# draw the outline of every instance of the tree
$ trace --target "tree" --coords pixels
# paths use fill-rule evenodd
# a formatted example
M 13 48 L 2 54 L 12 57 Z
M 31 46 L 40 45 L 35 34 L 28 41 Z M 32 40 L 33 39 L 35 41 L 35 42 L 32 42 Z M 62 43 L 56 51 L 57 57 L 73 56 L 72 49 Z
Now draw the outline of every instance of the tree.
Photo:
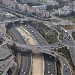
M 13 51 L 12 52 L 16 57 L 17 55 L 18 49 L 15 43 L 13 43 L 13 45 L 9 48 Z

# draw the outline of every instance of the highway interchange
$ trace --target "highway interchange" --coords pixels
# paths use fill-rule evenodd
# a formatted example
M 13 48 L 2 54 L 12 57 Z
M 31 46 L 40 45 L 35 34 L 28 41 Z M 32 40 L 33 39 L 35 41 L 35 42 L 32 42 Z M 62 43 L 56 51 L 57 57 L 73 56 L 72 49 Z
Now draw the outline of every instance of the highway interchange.
M 27 27 L 25 26 L 26 28 L 28 28 L 29 32 L 34 36 L 38 35 L 39 37 L 39 40 L 37 36 L 36 39 L 41 41 L 41 39 L 40 38 L 43 38 L 44 39 L 42 42 L 45 40 L 44 38 L 37 34 L 37 31 L 29 25 L 27 25 Z M 67 69 L 67 67 L 64 67 L 63 72 L 64 75 L 70 75 L 70 72 L 68 68 L 67 72 L 65 72 L 65 69 Z M 61 56 L 60 59 L 62 59 L 64 64 L 66 64 L 66 66 L 68 66 L 68 64 L 66 62 Z M 51 47 L 53 47 L 53 48 L 56 47 L 58 45 L 58 43 L 55 43 L 55 45 L 53 45 Z M 30 28 L 31 30 L 29 30 L 29 27 L 31 27 L 31 28 Z M 33 32 L 31 32 L 31 30 L 34 31 L 34 33 Z M 46 48 L 51 46 L 49 45 Z M 44 45 L 44 48 L 46 44 Z M 34 35 L 34 33 L 36 34 Z M 35 32 L 36 32 L 36 33 Z M 60 47 L 60 46 L 59 46 Z M 50 49 L 50 48 L 49 48 Z M 53 68 L 53 67 L 52 67 Z
M 72 41 L 72 39 L 70 40 L 70 42 L 67 39 L 65 40 L 65 39 L 61 42 L 61 44 L 65 44 L 66 43 L 66 45 L 68 45 L 70 47 L 70 45 L 75 46 L 74 42 Z M 70 73 L 69 68 L 67 72 L 65 72 L 65 68 L 67 69 L 67 67 L 63 67 L 63 75 L 72 75 Z M 47 42 L 45 40 L 42 39 L 43 40 L 43 42 L 39 42 L 40 45 L 42 45 L 41 43 L 43 43 L 43 45 L 47 45 Z M 66 66 L 68 66 L 68 64 L 66 62 L 61 56 L 62 62 L 63 62 L 63 65 L 66 64 Z M 36 37 L 34 36 L 37 40 L 40 40 L 37 38 L 37 36 L 41 39 L 39 36 L 38 33 L 35 33 L 37 35 Z M 32 32 L 27 28 L 28 31 L 31 32 L 32 35 L 34 35 L 34 33 Z M 31 28 L 35 32 L 35 30 L 32 27 Z M 46 72 L 47 72 L 47 74 L 46 75 L 48 74 L 48 70 Z M 18 40 L 20 44 L 21 42 Z M 48 65 L 47 65 L 47 69 L 48 69 Z M 16 34 L 16 31 L 15 31 L 15 34 Z M 23 61 L 26 61 L 23 59 Z M 48 61 L 47 63 L 51 61 Z M 14 28 L 13 26 L 12 28 Z M 22 42 L 24 44 L 24 42 Z M 26 28 L 26 27 L 24 26 Z M 29 26 L 29 25 L 28 25 Z M 12 30 L 11 30 L 12 31 Z M 13 32 L 14 33 L 14 32 Z M 16 36 L 16 35 L 15 35 Z M 20 37 L 20 36 L 19 36 Z M 18 38 L 17 38 L 18 39 Z M 21 39 L 20 39 L 21 40 Z M 43 42 L 44 42 L 44 43 Z M 62 42 L 63 42 L 63 43 Z M 29 58 L 28 59 L 29 59 Z M 22 65 L 23 65 L 23 64 Z M 24 66 L 23 66 L 24 67 Z M 21 70 L 22 70 L 22 69 Z M 26 71 L 26 70 L 25 70 Z M 67 73 L 67 74 L 66 74 Z
M 63 62 L 63 65 L 65 64 L 66 65 L 66 67 L 63 66 L 63 73 L 64 75 L 71 75 L 69 69 L 67 70 L 67 72 L 64 71 L 67 69 L 68 64 L 66 63 L 65 59 L 61 57 L 59 58 L 64 61 L 62 61 Z M 37 36 L 38 36 L 41 38 L 39 35 L 38 35 L 36 30 L 34 31 L 34 28 L 32 28 L 31 26 L 30 27 L 32 28 L 33 31 L 36 32 Z M 47 72 L 48 73 L 48 67 L 47 67 L 47 69 L 45 68 L 46 70 L 45 70 L 46 72 L 45 73 Z M 36 37 L 36 39 L 40 40 L 40 39 L 38 39 L 38 37 Z M 30 28 L 25 26 L 22 27 Z M 43 45 L 47 45 L 47 44 L 44 43 Z M 32 32 L 32 35 L 34 35 L 34 33 Z M 14 30 L 11 30 L 11 31 L 14 31 Z M 13 32 L 13 33 L 16 33 L 16 32 Z M 56 43 L 56 46 L 58 43 Z M 51 45 L 48 45 L 48 47 Z M 52 46 L 55 47 L 55 46 L 53 46 L 53 45 L 51 46 L 52 47 Z M 47 64 L 48 64 L 48 61 L 47 61 Z M 39 42 L 42 43 L 42 42 Z M 29 26 L 29 25 L 28 25 Z M 31 31 L 30 31 L 31 32 Z M 35 35 L 36 36 L 36 35 Z M 44 39 L 44 38 L 43 38 Z M 40 44 L 41 45 L 41 44 Z M 48 66 L 48 65 L 47 65 Z M 53 66 L 52 66 L 53 67 Z M 51 69 L 50 69 L 51 70 Z M 47 70 L 47 71 L 46 70 Z M 52 70 L 53 71 L 53 70 Z M 66 74 L 67 73 L 67 74 Z M 47 74 L 46 75 L 47 75 Z
M 48 75 L 48 72 L 50 72 L 51 74 L 55 75 L 55 62 L 51 60 L 48 55 L 48 60 L 47 60 L 47 56 L 44 56 L 44 58 L 46 58 L 45 60 L 47 60 L 47 61 L 45 61 L 45 72 L 44 72 L 44 75 Z M 32 34 L 36 39 L 38 41 L 39 45 L 47 45 L 47 43 L 46 40 L 33 28 L 29 24 L 29 27 L 32 29 L 29 31 L 31 35 Z M 49 64 L 51 64 L 51 66 L 49 67 Z M 23 26 L 26 29 L 27 27 Z M 35 34 L 33 32 L 35 32 Z M 31 31 L 31 30 L 33 30 Z M 34 31 L 32 32 L 32 31 Z M 36 36 L 36 35 L 38 35 Z M 38 38 L 40 38 L 38 39 Z M 48 67 L 49 67 L 49 68 Z
M 52 61 L 48 59 L 48 60 L 46 59 L 47 61 L 45 61 L 45 75 L 48 75 L 48 72 L 52 73 L 53 75 L 55 75 L 55 62 L 53 62 L 53 60 Z M 16 31 L 14 27 L 13 27 L 10 29 L 11 31 L 17 39 L 17 40 L 19 40 L 18 42 L 20 42 L 20 41 L 22 39 L 20 35 L 18 35 L 18 33 L 16 34 Z M 38 42 L 39 43 L 39 45 L 42 45 L 43 44 L 43 45 L 46 45 L 46 41 L 43 40 L 45 38 L 42 39 L 41 37 L 37 34 L 38 37 L 42 39 L 41 41 L 43 42 Z M 27 60 L 24 60 L 24 58 L 22 57 L 23 60 L 24 60 L 24 61 L 22 61 L 22 65 L 21 65 L 22 68 L 21 68 L 21 71 L 22 71 L 22 69 L 24 68 L 25 62 L 23 62 L 28 60 L 31 60 L 29 58 Z M 51 66 L 50 66 L 51 68 L 48 69 L 48 67 L 49 65 L 48 64 L 51 64 Z M 26 65 L 30 64 L 30 63 L 26 63 Z M 23 40 L 21 41 L 21 43 L 23 43 Z M 20 39 L 18 37 L 20 37 Z M 25 67 L 27 68 L 26 66 Z M 26 72 L 26 69 L 25 72 Z M 22 72 L 19 72 L 22 73 Z M 38 39 L 40 41 L 39 39 Z M 46 58 L 46 57 L 44 56 Z M 54 67 L 52 68 L 52 67 Z M 27 73 L 26 74 L 27 75 Z M 33 35 L 33 34 L 32 34 Z M 28 57 L 29 57 L 29 56 Z M 26 58 L 26 57 L 25 57 Z M 50 58 L 51 59 L 51 58 Z M 29 66 L 28 66 L 29 67 Z M 21 75 L 21 74 L 20 75 Z

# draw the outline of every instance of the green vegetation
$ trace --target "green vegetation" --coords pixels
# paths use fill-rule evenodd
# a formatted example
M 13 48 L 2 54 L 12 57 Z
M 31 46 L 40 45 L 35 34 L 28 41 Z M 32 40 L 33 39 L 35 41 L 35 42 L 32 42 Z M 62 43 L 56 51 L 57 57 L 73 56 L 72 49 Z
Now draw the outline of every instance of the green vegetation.
M 4 39 L 2 38 L 0 38 L 0 45 L 3 43 Z
M 8 46 L 11 50 L 14 55 L 17 56 L 18 50 L 20 50 L 16 47 L 15 42 L 12 46 Z
M 61 64 L 58 58 L 56 58 L 56 63 L 57 71 L 57 75 L 61 75 L 61 70 L 60 67 L 61 69 Z
M 58 33 L 56 30 L 52 29 L 45 25 L 41 22 L 38 23 L 38 22 L 37 22 L 32 21 L 28 23 L 37 30 L 46 40 L 49 44 L 51 44 L 57 42 L 58 38 L 57 39 Z
M 70 16 L 72 17 L 67 17 L 68 20 L 74 22 L 75 22 L 75 16 Z
M 75 12 L 71 12 L 71 13 L 67 15 L 63 15 L 59 16 L 58 14 L 54 15 L 59 18 L 68 19 L 70 21 L 75 22 Z
M 48 43 L 53 43 L 57 42 L 58 38 L 57 40 L 58 33 L 54 30 L 50 29 L 49 31 L 45 33 L 45 39 L 46 39 Z
M 53 27 L 59 32 L 59 39 L 62 40 L 63 38 L 63 30 L 61 30 L 60 25 L 57 25 L 57 27 Z
M 69 51 L 66 46 L 64 47 L 63 47 L 59 49 L 58 48 L 58 52 L 65 54 L 63 55 L 66 59 L 67 57 L 67 59 L 75 72 L 75 67 L 72 61 L 72 59 Z
M 62 40 L 63 39 L 63 35 L 62 32 L 59 36 L 59 39 Z
M 75 40 L 75 32 L 72 32 L 73 39 Z
M 13 41 L 17 41 L 10 31 L 7 29 L 6 30 L 6 34 L 12 37 Z

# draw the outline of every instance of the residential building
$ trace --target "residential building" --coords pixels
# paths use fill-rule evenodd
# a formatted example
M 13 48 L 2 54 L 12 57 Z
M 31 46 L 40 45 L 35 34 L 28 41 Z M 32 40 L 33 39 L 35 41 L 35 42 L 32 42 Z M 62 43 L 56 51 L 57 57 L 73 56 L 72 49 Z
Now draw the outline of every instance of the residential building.
M 0 46 L 0 75 L 7 75 L 7 73 L 10 68 L 13 69 L 13 68 L 11 67 L 16 66 L 16 64 L 14 60 L 14 57 L 10 51 L 6 46 Z
M 47 5 L 43 4 L 42 5 L 36 6 L 31 6 L 34 7 L 36 9 L 44 10 L 47 9 Z
M 42 3 L 46 1 L 47 0 L 16 0 L 17 2 L 24 3 L 30 2 L 33 3 Z
M 60 5 L 58 4 L 60 3 L 55 0 L 47 0 L 46 4 L 47 2 L 47 5 L 52 5 L 52 6 L 56 5 Z
M 69 6 L 65 6 L 62 8 L 58 9 L 58 14 L 61 15 L 67 15 L 71 13 L 71 8 Z

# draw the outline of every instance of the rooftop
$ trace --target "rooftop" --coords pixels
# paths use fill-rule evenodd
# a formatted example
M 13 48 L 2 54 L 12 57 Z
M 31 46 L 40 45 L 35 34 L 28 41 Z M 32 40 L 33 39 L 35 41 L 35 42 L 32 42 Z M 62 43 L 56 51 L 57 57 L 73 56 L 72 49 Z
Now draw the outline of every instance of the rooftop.
M 10 50 L 6 47 L 4 47 L 0 46 L 0 60 L 4 60 L 10 56 L 11 54 Z

